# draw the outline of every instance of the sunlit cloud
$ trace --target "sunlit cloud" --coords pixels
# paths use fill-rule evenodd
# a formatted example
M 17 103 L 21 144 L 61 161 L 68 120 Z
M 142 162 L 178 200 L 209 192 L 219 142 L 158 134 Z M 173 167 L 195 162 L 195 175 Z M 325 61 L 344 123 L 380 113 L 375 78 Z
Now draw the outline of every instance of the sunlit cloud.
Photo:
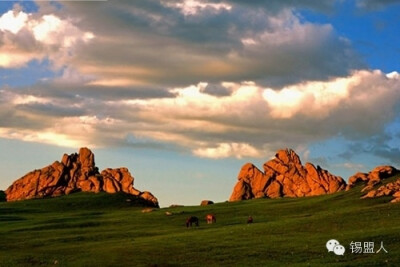
M 3 31 L 8 31 L 14 34 L 16 34 L 25 26 L 26 22 L 28 19 L 28 14 L 25 13 L 21 11 L 18 12 L 16 11 L 9 10 L 9 11 L 3 14 L 0 18 L 0 30 Z
M 238 158 L 247 157 L 258 157 L 262 156 L 267 153 L 262 153 L 257 149 L 248 144 L 244 143 L 220 143 L 215 147 L 194 149 L 193 154 L 197 156 L 209 158 L 216 158 L 214 159 L 232 157 Z
M 28 142 L 37 142 L 45 144 L 50 144 L 65 147 L 79 147 L 84 142 L 77 140 L 73 140 L 70 135 L 54 133 L 51 129 L 50 131 L 36 132 L 23 130 L 15 131 L 8 129 L 0 128 L 0 137 L 9 139 L 13 139 L 20 140 Z
M 13 129 L 0 127 L 0 137 L 4 138 L 20 140 L 28 142 L 35 142 L 73 148 L 85 146 L 89 146 L 94 148 L 107 146 L 103 143 L 99 143 L 92 139 L 95 135 L 96 128 L 99 124 L 103 127 L 112 127 L 116 123 L 115 120 L 108 118 L 100 119 L 95 116 L 81 116 L 79 117 L 67 117 L 57 120 L 51 127 L 38 130 L 24 129 Z
M 391 120 L 391 116 L 400 100 L 400 82 L 399 75 L 395 73 L 387 75 L 379 71 L 357 71 L 347 77 L 321 82 L 306 82 L 282 88 L 267 88 L 250 81 L 241 83 L 223 82 L 219 86 L 230 90 L 231 94 L 223 96 L 211 95 L 204 91 L 209 83 L 203 82 L 185 87 L 170 88 L 171 97 L 164 98 L 96 100 L 96 90 L 82 98 L 76 109 L 82 109 L 85 115 L 71 116 L 70 111 L 60 108 L 65 105 L 75 105 L 76 98 L 47 98 L 23 94 L 12 94 L 7 90 L 2 90 L 2 96 L 7 96 L 7 103 L 13 108 L 18 120 L 33 118 L 49 122 L 41 129 L 13 128 L 11 121 L 9 126 L 3 125 L 2 137 L 17 138 L 57 144 L 82 144 L 89 143 L 95 146 L 122 145 L 129 141 L 127 137 L 168 144 L 184 149 L 197 156 L 214 158 L 235 157 L 263 157 L 267 151 L 272 151 L 282 146 L 301 147 L 306 151 L 307 143 L 333 137 L 339 134 L 350 139 L 354 136 L 367 136 L 379 132 L 383 125 Z M 49 132 L 63 137 L 59 139 L 47 137 Z M 60 117 L 64 111 L 66 117 Z M 54 112 L 59 104 L 59 111 Z M 5 111 L 4 116 L 11 116 Z M 53 111 L 46 113 L 46 109 Z
M 231 10 L 232 6 L 229 4 L 221 2 L 222 3 L 212 3 L 203 1 L 191 0 L 184 0 L 182 1 L 162 1 L 162 4 L 166 6 L 171 7 L 178 8 L 185 16 L 194 15 L 195 15 L 206 9 L 207 9 L 211 10 L 215 12 L 219 12 L 223 10 Z
M 312 114 L 313 116 L 322 117 L 328 115 L 331 109 L 337 107 L 341 100 L 345 100 L 349 95 L 351 90 L 361 82 L 363 75 L 369 75 L 369 72 L 358 72 L 358 73 L 350 77 L 334 79 L 328 82 L 307 82 L 286 87 L 279 90 L 269 89 L 265 89 L 263 93 L 264 98 L 272 109 L 271 112 L 271 116 L 277 118 L 289 118 L 298 113 Z M 303 108 L 307 105 L 307 109 Z
M 16 8 L 16 10 L 11 10 L 3 14 L 0 18 L 0 67 L 11 68 L 17 68 L 22 67 L 33 60 L 39 60 L 48 59 L 56 66 L 62 66 L 73 53 L 74 47 L 80 43 L 87 43 L 96 36 L 91 32 L 86 32 L 79 29 L 68 19 L 62 19 L 53 14 L 47 14 L 41 15 L 30 13 L 26 13 L 23 11 L 16 11 L 20 8 Z

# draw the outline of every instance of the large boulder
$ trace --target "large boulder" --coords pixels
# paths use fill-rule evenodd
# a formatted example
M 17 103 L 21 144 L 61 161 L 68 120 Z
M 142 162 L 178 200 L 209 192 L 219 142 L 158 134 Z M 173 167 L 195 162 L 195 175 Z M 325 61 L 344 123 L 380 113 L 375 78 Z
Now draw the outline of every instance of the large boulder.
M 286 149 L 277 151 L 274 159 L 266 162 L 263 166 L 264 171 L 259 170 L 257 167 L 250 163 L 245 164 L 241 169 L 238 176 L 238 181 L 233 190 L 230 201 L 244 200 L 247 199 L 267 197 L 271 198 L 286 197 L 295 197 L 312 196 L 337 192 L 345 189 L 346 183 L 341 177 L 333 175 L 327 171 L 322 169 L 319 166 L 315 167 L 312 163 L 307 163 L 303 166 L 298 155 L 292 149 Z
M 98 169 L 95 165 L 95 158 L 93 153 L 87 148 L 81 148 L 78 153 L 74 153 L 70 155 L 64 154 L 60 162 L 57 161 L 50 165 L 39 170 L 32 171 L 16 181 L 5 191 L 7 201 L 11 201 L 35 198 L 52 197 L 69 194 L 75 192 L 93 192 L 97 193 L 103 191 L 109 193 L 123 192 L 138 197 L 150 206 L 158 207 L 158 200 L 149 191 L 141 192 L 133 187 L 134 179 L 127 168 L 118 168 L 114 169 L 108 168 L 99 173 Z

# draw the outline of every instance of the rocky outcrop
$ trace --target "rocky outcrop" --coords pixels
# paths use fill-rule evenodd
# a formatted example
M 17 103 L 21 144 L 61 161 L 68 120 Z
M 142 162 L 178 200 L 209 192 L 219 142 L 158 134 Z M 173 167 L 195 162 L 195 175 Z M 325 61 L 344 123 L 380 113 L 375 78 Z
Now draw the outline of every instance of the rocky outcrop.
M 372 189 L 375 185 L 379 184 L 383 180 L 387 178 L 391 177 L 399 172 L 397 169 L 391 166 L 378 166 L 368 173 L 363 173 L 359 172 L 350 177 L 346 189 L 346 191 L 352 188 L 358 184 L 362 184 L 366 186 L 361 190 L 363 191 L 367 191 Z
M 384 196 L 391 196 L 394 198 L 390 201 L 393 202 L 400 202 L 400 179 L 382 186 L 375 190 L 371 190 L 363 196 L 361 197 L 364 198 L 372 198 Z
M 70 155 L 64 154 L 60 162 L 56 161 L 52 164 L 39 170 L 35 170 L 29 173 L 17 180 L 5 191 L 6 195 L 7 201 L 59 196 L 81 191 L 98 193 L 103 191 L 109 193 L 124 192 L 142 199 L 151 206 L 158 207 L 158 200 L 149 191 L 141 192 L 133 187 L 134 180 L 127 168 L 120 168 L 114 169 L 108 168 L 99 173 L 98 169 L 95 165 L 94 154 L 87 148 L 81 148 L 79 152 Z
M 205 206 L 214 204 L 214 202 L 210 200 L 202 200 L 200 204 L 200 206 Z
M 276 153 L 275 158 L 265 163 L 263 166 L 264 171 L 259 170 L 257 167 L 250 163 L 245 164 L 240 171 L 238 177 L 238 181 L 233 190 L 230 201 L 233 201 L 265 197 L 273 198 L 284 197 L 295 197 L 312 196 L 337 192 L 345 189 L 346 183 L 341 177 L 335 176 L 317 166 L 316 168 L 312 163 L 307 163 L 303 166 L 298 155 L 290 148 L 285 150 L 280 150 Z
M 372 198 L 384 196 L 392 196 L 393 198 L 390 202 L 400 202 L 400 179 L 386 184 L 374 189 L 386 179 L 392 177 L 400 172 L 395 167 L 389 166 L 378 166 L 368 173 L 362 173 L 358 172 L 349 178 L 349 182 L 346 188 L 346 191 L 349 190 L 359 184 L 363 185 L 361 192 L 365 193 L 361 198 Z

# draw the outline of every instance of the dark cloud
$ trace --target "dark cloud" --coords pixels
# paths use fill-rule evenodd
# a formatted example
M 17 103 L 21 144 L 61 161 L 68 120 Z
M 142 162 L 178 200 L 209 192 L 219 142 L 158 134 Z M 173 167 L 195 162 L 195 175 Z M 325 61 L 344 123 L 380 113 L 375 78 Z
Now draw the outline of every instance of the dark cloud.
M 397 166 L 400 162 L 400 149 L 397 147 L 393 147 L 392 143 L 400 144 L 400 141 L 397 136 L 390 133 L 381 133 L 381 134 L 351 142 L 351 143 L 347 145 L 347 150 L 337 156 L 347 159 L 345 160 L 350 160 L 360 155 L 373 155 L 383 159 L 387 162 L 388 161 Z
M 307 0 L 289 0 L 285 1 L 275 0 L 270 1 L 268 0 L 243 1 L 239 0 L 228 0 L 228 2 L 235 3 L 239 5 L 246 5 L 251 6 L 257 8 L 263 8 L 270 12 L 278 12 L 284 8 L 295 9 L 307 9 L 325 13 L 330 14 L 334 11 L 335 4 L 338 0 L 323 0 L 319 1 Z
M 55 105 L 51 103 L 29 103 L 27 104 L 23 104 L 17 105 L 16 104 L 15 109 L 23 111 L 32 114 L 43 116 L 43 117 L 50 116 L 54 118 L 57 117 L 70 117 L 83 116 L 87 115 L 86 111 L 83 109 L 75 106 L 75 107 L 71 105 L 69 106 L 63 106 Z
M 380 147 L 382 148 L 377 148 L 374 152 L 375 155 L 388 160 L 393 163 L 397 165 L 395 166 L 399 166 L 400 160 L 400 149 L 398 148 L 384 147 Z
M 59 101 L 67 101 L 67 104 L 82 104 L 82 101 L 87 101 L 87 99 L 96 99 L 96 101 L 104 101 L 137 99 L 166 98 L 174 97 L 176 95 L 168 91 L 168 88 L 153 86 L 107 86 L 93 85 L 64 81 L 53 82 L 52 80 L 47 82 L 41 82 L 34 85 L 15 88 L 9 88 L 3 91 L 12 92 L 21 95 L 25 94 L 40 97 L 56 98 Z
M 49 127 L 53 125 L 55 121 L 52 119 L 47 119 L 40 116 L 36 114 L 32 114 L 26 111 L 15 110 L 15 106 L 11 105 L 2 105 L 0 108 L 0 128 L 9 129 L 17 132 L 21 130 L 41 130 L 45 128 Z
M 218 84 L 209 84 L 202 90 L 201 91 L 203 92 L 210 95 L 219 96 L 227 96 L 231 95 L 232 91 L 230 89 Z
M 371 11 L 376 10 L 383 9 L 395 4 L 400 4 L 400 1 L 398 0 L 357 0 L 357 5 L 361 8 Z
M 90 98 L 92 97 L 97 99 L 108 100 L 119 100 L 123 99 L 127 100 L 132 99 L 143 99 L 164 98 L 168 98 L 175 97 L 175 94 L 170 92 L 165 88 L 158 87 L 153 86 L 149 87 L 143 86 L 133 86 L 121 87 L 99 86 L 92 86 L 84 86 L 76 89 L 76 93 L 78 93 L 82 96 Z
M 217 12 L 207 8 L 200 10 L 194 15 L 185 15 L 177 8 L 161 4 L 157 1 L 114 2 L 110 1 L 96 5 L 78 2 L 64 2 L 65 7 L 59 13 L 73 14 L 84 19 L 79 22 L 79 27 L 96 35 L 92 45 L 79 47 L 79 57 L 74 58 L 72 63 L 77 66 L 91 66 L 94 74 L 108 79 L 115 78 L 130 78 L 146 83 L 151 83 L 166 86 L 183 86 L 201 81 L 216 83 L 223 81 L 235 81 L 254 80 L 270 86 L 275 86 L 294 83 L 304 80 L 319 80 L 348 74 L 349 70 L 360 68 L 364 65 L 349 42 L 340 38 L 328 25 L 315 25 L 302 22 L 291 8 L 304 8 L 329 9 L 332 1 L 257 1 L 249 3 L 242 1 L 226 2 L 234 6 L 229 10 L 222 9 Z M 117 69 L 123 66 L 132 70 L 124 73 L 108 72 L 109 67 Z M 247 39 L 257 41 L 257 45 L 246 45 L 242 42 Z

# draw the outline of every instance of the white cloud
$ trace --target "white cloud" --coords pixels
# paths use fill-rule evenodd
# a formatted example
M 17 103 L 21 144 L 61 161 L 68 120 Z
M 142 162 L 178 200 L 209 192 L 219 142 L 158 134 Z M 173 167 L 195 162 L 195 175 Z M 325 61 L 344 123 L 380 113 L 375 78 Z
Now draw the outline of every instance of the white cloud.
M 8 90 L 0 90 L 0 95 L 3 100 L 14 105 L 20 105 L 32 103 L 50 103 L 52 99 L 42 97 L 38 97 L 33 95 L 27 94 L 19 94 L 19 93 Z
M 26 22 L 28 19 L 28 14 L 24 13 L 25 12 L 19 11 L 20 12 L 10 10 L 2 15 L 0 18 L 0 31 L 9 31 L 14 34 L 16 34 L 25 26 Z
M 206 9 L 210 9 L 216 12 L 218 12 L 222 10 L 231 10 L 232 6 L 226 3 L 220 2 L 222 3 L 211 3 L 203 1 L 191 0 L 184 0 L 175 2 L 162 1 L 162 5 L 179 9 L 185 16 L 194 15 L 195 15 Z
M 33 33 L 36 40 L 49 44 L 54 44 L 56 40 L 52 39 L 54 38 L 49 38 L 51 34 L 56 33 L 58 29 L 60 29 L 62 25 L 62 21 L 57 17 L 53 15 L 44 15 L 41 21 L 36 21 L 30 22 L 32 30 Z
M 95 135 L 96 127 L 101 124 L 104 127 L 112 127 L 117 123 L 116 120 L 108 118 L 100 119 L 95 116 L 80 116 L 78 117 L 65 117 L 55 121 L 52 127 L 44 128 L 40 130 L 22 129 L 13 129 L 2 127 L 0 127 L 0 138 L 15 139 L 30 142 L 36 142 L 55 145 L 65 147 L 69 147 L 73 148 L 85 146 L 96 147 L 101 147 L 105 146 L 91 139 Z
M 21 130 L 15 131 L 10 129 L 2 128 L 0 127 L 0 138 L 15 139 L 20 140 L 28 142 L 37 142 L 46 144 L 50 144 L 65 147 L 80 147 L 83 142 L 78 140 L 74 140 L 70 135 L 66 134 L 55 133 L 53 130 L 37 132 L 26 130 Z
M 262 156 L 259 150 L 246 143 L 219 143 L 216 147 L 206 148 L 199 148 L 193 150 L 193 154 L 197 156 L 217 159 L 219 158 L 236 157 L 234 158 L 251 157 L 258 157 Z
M 43 43 L 47 45 L 59 45 L 62 47 L 67 48 L 71 47 L 75 44 L 80 41 L 87 42 L 94 38 L 94 34 L 90 32 L 83 32 L 72 24 L 69 20 L 62 20 L 56 16 L 52 14 L 48 15 L 43 15 L 41 20 L 37 21 L 33 20 L 28 23 L 28 26 L 31 30 L 36 40 Z
M 31 95 L 15 95 L 15 96 L 12 101 L 13 104 L 16 105 L 20 105 L 34 103 L 40 103 L 44 104 L 47 103 L 51 103 L 51 100 L 46 98 L 38 97 Z
M 41 60 L 45 58 L 49 59 L 55 66 L 61 66 L 66 63 L 73 53 L 75 47 L 81 43 L 87 43 L 95 37 L 93 33 L 83 31 L 73 25 L 72 20 L 66 19 L 62 19 L 53 14 L 47 14 L 41 15 L 10 10 L 0 17 L 0 67 L 11 68 L 18 68 L 24 66 L 32 60 Z
M 263 92 L 263 97 L 271 108 L 271 116 L 275 118 L 289 118 L 299 113 L 307 114 L 318 117 L 326 117 L 332 109 L 337 107 L 340 101 L 344 100 L 348 97 L 351 90 L 361 82 L 361 78 L 364 74 L 364 72 L 358 72 L 351 76 L 343 78 L 338 78 L 328 81 L 321 82 L 311 81 L 285 87 L 279 90 L 269 89 L 265 89 Z

